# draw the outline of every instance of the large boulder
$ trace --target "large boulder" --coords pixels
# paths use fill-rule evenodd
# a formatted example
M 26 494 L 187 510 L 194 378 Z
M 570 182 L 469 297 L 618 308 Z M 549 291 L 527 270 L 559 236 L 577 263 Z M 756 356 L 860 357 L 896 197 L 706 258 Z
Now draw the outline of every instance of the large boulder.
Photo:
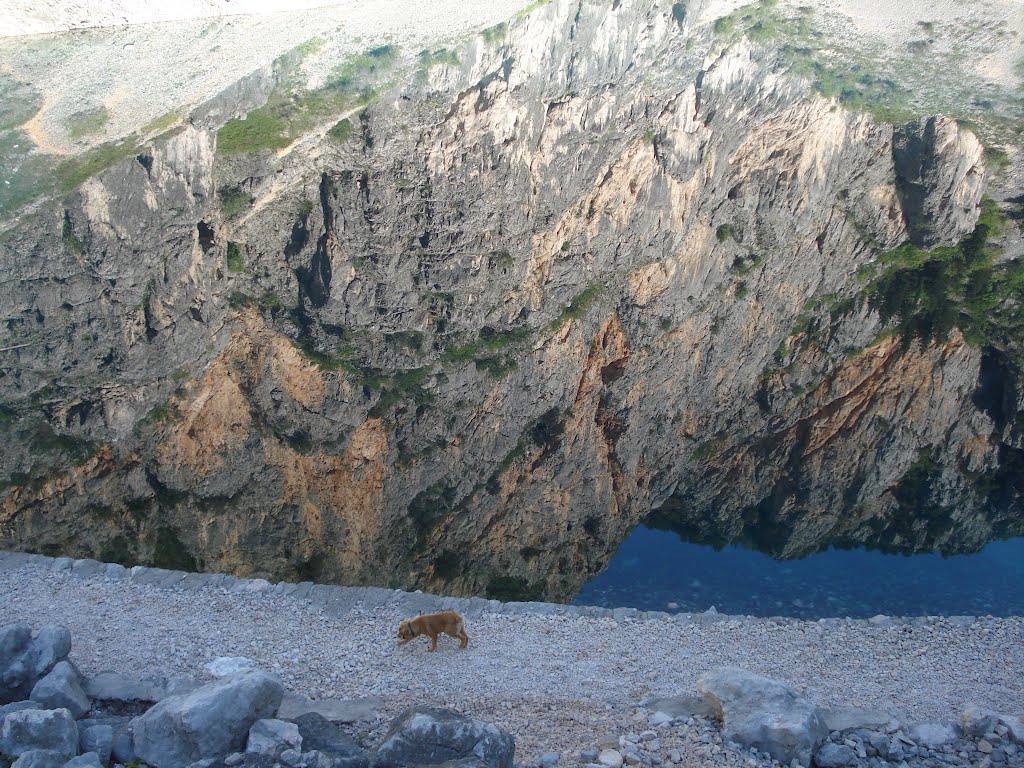
M 79 737 L 77 725 L 73 716 L 67 709 L 45 710 L 33 710 L 29 709 L 10 713 L 6 717 L 0 730 L 0 753 L 15 757 L 32 750 L 50 750 L 60 753 L 66 760 L 78 755 Z
M 355 757 L 365 755 L 365 751 L 346 733 L 336 725 L 318 713 L 310 712 L 293 719 L 302 738 L 303 749 L 312 750 L 338 757 Z
M 103 768 L 103 764 L 98 754 L 94 752 L 87 752 L 65 763 L 64 768 Z
M 144 714 L 132 721 L 134 751 L 139 759 L 157 768 L 182 768 L 200 760 L 222 756 L 244 749 L 251 726 L 258 720 L 273 717 L 283 697 L 283 686 L 277 678 L 262 671 L 248 671 L 207 684 L 188 694 L 167 697 Z
M 513 768 L 514 740 L 511 734 L 491 724 L 465 717 L 455 712 L 429 707 L 417 707 L 406 710 L 395 719 L 382 741 L 369 755 L 372 768 L 412 768 L 416 766 L 433 765 L 466 760 L 492 768 Z
M 95 752 L 103 763 L 109 762 L 113 747 L 114 729 L 112 725 L 103 723 L 87 724 L 83 721 L 79 722 L 80 741 L 79 745 L 81 753 Z
M 53 669 L 56 664 L 66 658 L 71 648 L 71 639 L 69 631 L 62 627 L 49 625 L 42 627 L 34 638 L 28 625 L 8 625 L 0 630 L 0 704 L 25 700 L 36 683 Z
M 724 738 L 768 753 L 785 765 L 796 759 L 803 766 L 810 765 L 811 757 L 824 742 L 828 735 L 827 727 L 816 706 L 782 683 L 735 668 L 726 667 L 717 669 L 702 676 L 697 687 L 722 722 Z
M 44 707 L 37 702 L 27 700 L 0 705 L 0 727 L 2 727 L 3 722 L 7 714 L 13 712 L 34 709 L 44 709 Z
M 68 709 L 76 719 L 84 716 L 91 708 L 90 700 L 81 687 L 81 677 L 77 669 L 66 659 L 56 664 L 50 672 L 36 683 L 32 690 L 31 698 L 51 709 L 64 708 Z
M 51 750 L 30 750 L 25 752 L 12 764 L 11 768 L 63 768 L 66 761 L 65 756 L 58 752 Z

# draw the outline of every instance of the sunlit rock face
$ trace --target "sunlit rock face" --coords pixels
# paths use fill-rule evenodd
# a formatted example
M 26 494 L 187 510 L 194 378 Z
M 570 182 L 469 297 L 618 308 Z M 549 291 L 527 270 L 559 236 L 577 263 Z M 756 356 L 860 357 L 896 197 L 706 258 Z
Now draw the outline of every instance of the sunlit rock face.
M 907 240 L 926 247 L 957 244 L 976 228 L 985 176 L 981 145 L 952 120 L 937 118 L 894 127 L 810 93 L 805 82 L 782 72 L 772 44 L 717 44 L 682 3 L 561 1 L 487 34 L 363 106 L 314 125 L 292 147 L 224 157 L 204 119 L 100 176 L 4 235 L 2 257 L 11 277 L 0 288 L 7 326 L 27 340 L 1 378 L 6 438 L 0 451 L 9 479 L 0 507 L 0 546 L 161 565 L 515 598 L 568 599 L 608 558 L 633 525 L 658 508 L 662 523 L 724 539 L 752 538 L 773 554 L 793 557 L 835 542 L 958 551 L 1021 530 L 1020 392 L 1008 349 L 953 331 L 943 338 L 894 334 L 865 293 L 864 267 Z M 247 199 L 241 212 L 224 206 L 227 193 Z M 351 134 L 325 133 L 344 116 Z

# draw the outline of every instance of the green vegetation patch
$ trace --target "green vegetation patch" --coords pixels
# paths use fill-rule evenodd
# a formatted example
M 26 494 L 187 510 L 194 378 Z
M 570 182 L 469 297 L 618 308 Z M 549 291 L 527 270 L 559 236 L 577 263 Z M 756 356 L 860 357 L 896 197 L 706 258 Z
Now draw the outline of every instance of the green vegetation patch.
M 217 192 L 222 215 L 226 218 L 231 218 L 238 215 L 249 208 L 256 198 L 237 187 L 223 187 Z
M 513 20 L 519 20 L 526 17 L 534 11 L 550 3 L 552 0 L 535 0 L 513 15 Z
M 264 107 L 250 111 L 245 118 L 236 118 L 229 121 L 217 131 L 217 153 L 228 156 L 270 149 L 275 150 L 289 145 L 293 140 L 291 125 L 284 115 L 278 113 L 273 107 Z
M 306 90 L 294 85 L 274 92 L 263 106 L 250 111 L 245 118 L 228 121 L 218 132 L 218 153 L 227 156 L 284 148 L 321 122 L 341 113 L 369 103 L 384 73 L 393 68 L 398 59 L 398 50 L 396 46 L 387 45 L 376 48 L 354 57 L 334 70 L 325 86 L 314 90 Z M 351 128 L 339 128 L 340 122 L 333 127 L 338 132 L 331 137 L 343 141 L 351 134 Z M 342 139 L 339 134 L 347 130 Z
M 990 242 L 1005 231 L 1007 218 L 993 201 L 987 199 L 982 202 L 982 213 L 973 232 L 958 245 L 925 250 L 908 243 L 885 253 L 862 275 L 870 281 L 863 294 L 870 306 L 878 311 L 884 321 L 894 320 L 903 339 L 946 340 L 954 327 L 960 328 L 968 343 L 978 346 L 994 343 L 1009 348 L 1020 364 L 1024 343 L 1024 263 L 1018 260 L 996 264 L 999 249 Z
M 241 247 L 238 242 L 229 241 L 227 245 L 226 254 L 226 258 L 227 268 L 229 272 L 236 273 L 244 272 L 245 268 L 244 258 Z
M 66 194 L 72 191 L 90 178 L 136 155 L 140 149 L 134 134 L 118 142 L 106 143 L 93 148 L 82 155 L 64 160 L 56 166 L 54 173 L 59 191 Z
M 443 48 L 433 50 L 425 49 L 419 53 L 418 60 L 421 68 L 427 70 L 440 65 L 455 67 L 461 66 L 461 62 L 456 52 L 450 49 Z
M 327 132 L 327 136 L 338 143 L 344 143 L 348 141 L 352 134 L 353 130 L 353 126 L 351 122 L 348 118 L 344 118 L 337 123 Z
M 102 106 L 77 112 L 67 118 L 66 127 L 70 138 L 75 139 L 98 134 L 109 121 L 110 115 L 106 107 Z
M 548 325 L 548 330 L 554 330 L 562 326 L 565 322 L 579 319 L 583 317 L 594 303 L 598 300 L 603 291 L 603 286 L 598 283 L 593 283 L 573 298 L 556 319 Z
M 180 115 L 176 112 L 169 112 L 155 118 L 143 127 L 140 131 L 142 135 L 147 136 L 155 134 L 161 134 L 167 131 L 177 124 L 180 119 Z
M 905 122 L 913 117 L 909 104 L 909 92 L 890 79 L 878 76 L 860 64 L 855 63 L 847 64 L 839 62 L 829 63 L 815 59 L 808 50 L 791 48 L 787 50 L 791 73 L 811 79 L 813 89 L 825 98 L 836 98 L 844 108 L 853 111 L 869 112 L 881 122 L 896 123 Z
M 481 36 L 487 45 L 493 45 L 502 42 L 506 37 L 508 30 L 508 25 L 504 21 L 486 29 L 481 32 Z

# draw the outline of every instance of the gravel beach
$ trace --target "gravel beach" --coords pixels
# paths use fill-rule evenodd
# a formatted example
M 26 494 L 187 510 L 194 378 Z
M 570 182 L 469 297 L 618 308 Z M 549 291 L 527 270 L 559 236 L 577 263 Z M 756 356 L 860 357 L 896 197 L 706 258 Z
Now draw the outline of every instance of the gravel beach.
M 442 606 L 442 599 L 383 590 L 305 587 L 286 596 L 293 586 L 220 577 L 185 577 L 151 569 L 116 572 L 117 578 L 87 574 L 99 564 L 71 569 L 71 561 L 0 553 L 0 625 L 18 622 L 67 625 L 73 636 L 72 660 L 88 675 L 111 669 L 131 676 L 206 677 L 203 666 L 218 656 L 244 656 L 280 676 L 287 688 L 314 698 L 383 698 L 379 721 L 365 726 L 372 734 L 383 729 L 393 714 L 414 703 L 429 703 L 449 707 L 509 729 L 516 736 L 518 760 L 528 761 L 544 750 L 575 757 L 604 736 L 647 727 L 638 705 L 647 698 L 692 693 L 699 675 L 721 665 L 733 665 L 786 682 L 822 706 L 849 705 L 880 708 L 904 722 L 956 720 L 966 702 L 1009 713 L 1024 709 L 1024 619 L 1019 617 L 807 622 L 710 616 L 580 616 L 581 609 L 539 604 L 466 611 L 470 645 L 466 652 L 444 637 L 437 653 L 427 653 L 427 640 L 397 648 L 396 629 L 401 618 Z M 699 727 L 664 734 L 665 749 L 675 740 L 690 764 L 719 764 L 732 758 L 712 741 L 700 741 Z M 491 605 L 481 601 L 462 601 L 467 606 Z

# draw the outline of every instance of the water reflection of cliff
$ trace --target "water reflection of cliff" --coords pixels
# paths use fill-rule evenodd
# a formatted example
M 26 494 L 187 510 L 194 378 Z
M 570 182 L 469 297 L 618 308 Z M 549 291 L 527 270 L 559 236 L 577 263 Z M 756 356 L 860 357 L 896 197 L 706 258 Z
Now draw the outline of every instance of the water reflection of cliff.
M 557 0 L 452 49 L 428 49 L 387 74 L 399 84 L 335 104 L 319 92 L 272 91 L 263 107 L 218 129 L 198 119 L 90 179 L 28 226 L 13 226 L 0 245 L 12 281 L 0 285 L 10 338 L 1 379 L 5 480 L 0 517 L 2 546 L 163 565 L 516 598 L 569 599 L 653 508 L 708 536 L 749 537 L 785 557 L 839 541 L 968 548 L 1020 525 L 1019 308 L 1005 292 L 1019 280 L 1016 227 L 1006 227 L 1002 204 L 981 201 L 986 175 L 982 144 L 950 118 L 886 123 L 816 92 L 809 81 L 787 77 L 783 42 L 745 39 L 769 7 L 738 16 L 726 38 L 684 11 L 641 0 L 611 4 Z M 962 281 L 983 290 L 990 323 L 979 323 Z M 357 61 L 357 81 L 395 51 L 373 50 Z M 772 29 L 799 34 L 798 20 L 779 18 Z M 920 301 L 922 283 L 940 299 Z

